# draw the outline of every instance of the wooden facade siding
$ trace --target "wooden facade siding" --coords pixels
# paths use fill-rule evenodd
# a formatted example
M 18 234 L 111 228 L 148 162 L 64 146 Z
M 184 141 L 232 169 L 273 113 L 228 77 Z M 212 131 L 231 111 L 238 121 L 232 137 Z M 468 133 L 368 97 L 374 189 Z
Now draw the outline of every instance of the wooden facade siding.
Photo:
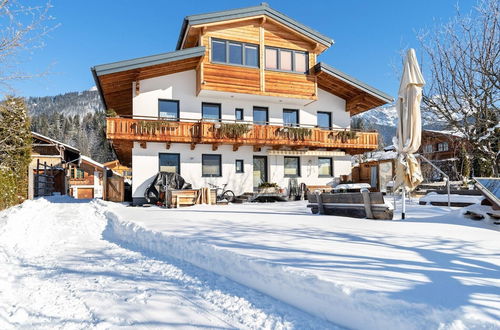
M 168 122 L 165 127 L 143 124 L 157 122 L 153 120 L 145 120 L 126 118 L 107 118 L 107 138 L 112 140 L 125 141 L 163 142 L 180 143 L 226 144 L 241 145 L 276 146 L 285 147 L 304 147 L 325 148 L 354 150 L 360 153 L 371 150 L 376 149 L 378 145 L 378 132 L 357 132 L 357 138 L 343 140 L 336 136 L 340 130 L 324 130 L 317 128 L 311 128 L 312 132 L 311 136 L 300 139 L 289 138 L 283 131 L 284 126 L 270 125 L 252 125 L 252 129 L 241 137 L 235 138 L 222 137 L 212 122 Z
M 297 32 L 291 30 L 284 27 L 278 23 L 275 23 L 270 20 L 266 20 L 266 22 L 264 25 L 265 32 L 264 37 L 265 41 L 265 45 L 269 46 L 299 50 L 313 52 L 316 45 L 311 41 L 307 40 Z

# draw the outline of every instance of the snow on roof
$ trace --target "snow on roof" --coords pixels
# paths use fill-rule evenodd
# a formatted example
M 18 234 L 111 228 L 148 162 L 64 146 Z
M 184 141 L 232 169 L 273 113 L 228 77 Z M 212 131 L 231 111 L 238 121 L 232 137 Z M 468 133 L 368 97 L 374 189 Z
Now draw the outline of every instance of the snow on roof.
M 44 139 L 59 145 L 63 146 L 67 149 L 72 149 L 72 150 L 77 152 L 80 153 L 79 149 L 76 148 L 67 144 L 61 142 L 48 137 L 38 133 L 31 131 L 32 135 L 38 138 Z
M 463 138 L 466 136 L 462 133 L 457 131 L 449 130 L 436 130 L 426 129 L 423 131 L 431 132 L 435 133 L 442 134 L 450 135 L 462 138 Z
M 101 168 L 105 168 L 106 167 L 102 164 L 94 160 L 87 156 L 81 155 L 81 159 L 86 161 L 96 166 Z
M 372 152 L 368 152 L 363 155 L 367 158 L 358 159 L 360 158 L 355 158 L 355 162 L 363 163 L 375 161 L 389 160 L 398 158 L 397 157 L 397 152 L 393 151 L 376 151 Z M 355 166 L 358 164 L 352 164 Z

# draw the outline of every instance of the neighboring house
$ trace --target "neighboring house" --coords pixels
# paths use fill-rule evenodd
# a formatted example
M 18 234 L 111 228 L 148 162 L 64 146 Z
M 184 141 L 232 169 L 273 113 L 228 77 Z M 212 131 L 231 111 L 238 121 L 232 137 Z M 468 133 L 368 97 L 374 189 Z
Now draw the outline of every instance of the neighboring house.
M 118 161 L 120 160 L 116 160 L 108 162 L 107 162 L 103 164 L 106 168 L 108 168 L 114 172 L 118 173 L 119 174 L 125 178 L 125 179 L 132 180 L 132 169 L 129 167 L 123 165 Z
M 363 155 L 356 156 L 356 159 L 352 169 L 352 181 L 355 183 L 368 183 L 375 191 L 387 192 L 388 188 L 392 186 L 395 175 L 395 167 L 397 158 L 397 154 L 393 147 L 391 148 L 386 148 L 382 151 L 367 152 Z
M 70 167 L 70 195 L 75 198 L 81 199 L 103 198 L 103 185 L 104 175 L 106 175 L 106 167 L 90 158 L 82 155 L 79 163 Z
M 30 168 L 29 193 L 30 198 L 53 193 L 67 194 L 69 188 L 67 171 L 70 165 L 78 161 L 80 157 L 80 151 L 74 147 L 32 131 L 32 147 Z
M 444 172 L 449 175 L 451 180 L 460 180 L 462 171 L 463 162 L 462 147 L 469 148 L 463 135 L 459 133 L 450 131 L 424 130 L 423 129 L 421 146 L 418 152 L 423 155 Z M 440 180 L 442 175 L 439 173 L 428 164 L 425 162 L 420 162 L 425 181 Z
M 350 156 L 377 148 L 379 135 L 375 132 L 358 132 L 355 136 L 349 133 L 351 116 L 393 101 L 390 96 L 324 63 L 317 61 L 317 57 L 331 46 L 333 41 L 328 37 L 263 4 L 254 7 L 189 16 L 184 19 L 175 51 L 167 53 L 95 66 L 92 72 L 106 108 L 114 110 L 118 116 L 107 119 L 107 134 L 121 163 L 133 169 L 132 187 L 134 202 L 141 203 L 147 186 L 158 171 L 177 172 L 196 188 L 225 184 L 237 194 L 253 191 L 262 181 L 275 182 L 284 187 L 288 186 L 290 177 L 310 185 L 323 185 L 351 172 Z

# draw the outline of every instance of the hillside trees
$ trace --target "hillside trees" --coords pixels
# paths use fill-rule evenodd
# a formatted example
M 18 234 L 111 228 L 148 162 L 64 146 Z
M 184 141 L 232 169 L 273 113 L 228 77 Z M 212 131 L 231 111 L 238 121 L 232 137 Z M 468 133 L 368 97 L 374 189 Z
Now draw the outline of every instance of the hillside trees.
M 429 66 L 430 74 L 427 78 L 428 84 L 424 90 L 423 103 L 439 118 L 445 120 L 452 129 L 463 134 L 469 145 L 471 155 L 466 156 L 473 160 L 474 176 L 498 176 L 500 172 L 500 75 L 500 2 L 496 0 L 481 0 L 473 13 L 465 16 L 460 13 L 448 23 L 439 27 L 434 31 L 420 34 L 419 39 L 426 56 L 423 62 Z

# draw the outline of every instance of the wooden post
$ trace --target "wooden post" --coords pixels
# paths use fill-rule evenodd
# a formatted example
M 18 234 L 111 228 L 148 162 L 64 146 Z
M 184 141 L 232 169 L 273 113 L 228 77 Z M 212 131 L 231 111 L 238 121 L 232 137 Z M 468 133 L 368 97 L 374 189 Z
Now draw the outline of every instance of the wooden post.
M 324 209 L 324 207 L 322 199 L 322 194 L 318 191 L 316 191 L 315 194 L 317 199 L 318 207 L 319 214 L 325 214 Z
M 34 175 L 33 171 L 34 171 L 33 167 L 30 165 L 28 169 L 28 199 L 33 199 L 34 197 Z
M 370 193 L 368 189 L 364 188 L 360 190 L 362 191 L 361 192 L 363 197 L 363 200 L 365 209 L 366 217 L 370 219 L 374 219 L 373 213 L 371 207 Z

